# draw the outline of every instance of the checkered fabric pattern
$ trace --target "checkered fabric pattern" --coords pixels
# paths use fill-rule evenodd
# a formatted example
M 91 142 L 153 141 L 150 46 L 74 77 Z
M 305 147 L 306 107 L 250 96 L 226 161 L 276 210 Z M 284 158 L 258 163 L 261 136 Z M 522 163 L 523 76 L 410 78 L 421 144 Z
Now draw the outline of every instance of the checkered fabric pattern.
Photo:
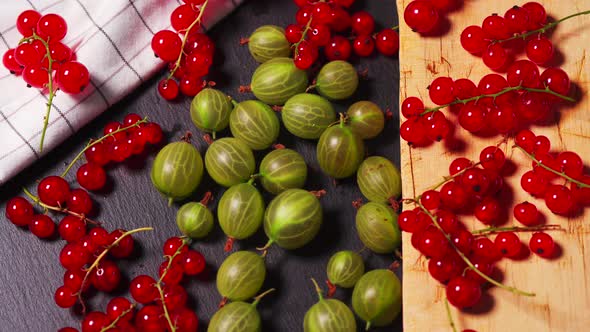
M 153 33 L 170 27 L 169 14 L 182 2 L 178 0 L 0 0 L 0 54 L 4 54 L 8 48 L 15 48 L 22 37 L 15 27 L 16 18 L 23 10 L 34 9 L 43 14 L 56 13 L 64 17 L 68 25 L 68 32 L 63 42 L 74 50 L 76 58 L 89 69 L 91 76 L 90 86 L 77 96 L 58 92 L 54 100 L 42 154 L 47 153 L 98 115 L 106 110 L 163 67 L 163 62 L 154 57 L 150 45 Z M 42 156 L 39 147 L 44 115 L 46 110 L 47 97 L 39 89 L 27 88 L 21 77 L 15 77 L 2 67 L 0 71 L 0 185 Z M 203 30 L 209 28 L 239 5 L 244 0 L 210 0 L 203 16 Z

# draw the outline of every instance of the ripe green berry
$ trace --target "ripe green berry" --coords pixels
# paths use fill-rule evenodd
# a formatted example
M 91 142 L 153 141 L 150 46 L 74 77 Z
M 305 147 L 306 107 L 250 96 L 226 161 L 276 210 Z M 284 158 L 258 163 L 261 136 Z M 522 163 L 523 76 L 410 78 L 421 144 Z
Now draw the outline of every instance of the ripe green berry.
M 353 291 L 352 298 L 352 306 L 355 313 L 366 322 L 366 328 L 367 330 L 372 326 L 382 327 L 391 324 L 399 314 L 401 310 L 401 283 L 397 276 L 390 270 L 381 269 L 368 272 L 360 278 Z
M 282 120 L 287 130 L 292 134 L 298 137 L 306 139 L 318 139 L 324 131 L 332 124 L 336 121 L 336 114 L 330 102 L 324 98 L 314 94 L 300 93 L 288 99 L 281 111 Z
M 400 173 L 396 166 L 387 159 L 379 156 L 373 156 L 364 160 L 357 171 L 357 182 L 362 193 L 369 201 L 385 203 L 400 196 L 401 192 L 401 178 Z
M 355 317 L 351 310 L 342 302 L 336 299 L 324 299 L 321 292 L 315 281 L 314 282 L 318 295 L 319 301 L 310 308 L 306 313 L 304 317 L 304 332 L 354 332 L 357 330 Z
M 183 205 L 177 212 L 176 222 L 178 227 L 183 234 L 191 238 L 196 239 L 202 238 L 208 235 L 214 226 L 213 216 L 210 210 L 204 205 L 198 202 L 190 202 Z
M 231 113 L 229 121 L 230 129 L 233 136 L 241 140 L 253 150 L 262 150 L 271 146 L 278 136 L 280 127 L 278 119 L 271 107 L 257 100 L 249 100 L 238 103 Z
M 227 257 L 221 265 L 217 273 L 216 284 L 219 293 L 224 297 L 232 301 L 242 301 L 253 297 L 260 289 L 264 281 L 266 274 L 266 269 L 263 258 L 257 254 L 249 251 L 238 251 Z
M 339 60 L 328 62 L 323 66 L 317 76 L 316 81 L 316 89 L 319 94 L 329 99 L 340 100 L 350 97 L 357 89 L 359 81 L 357 72 L 351 64 L 345 61 Z
M 265 25 L 256 29 L 248 39 L 248 48 L 250 53 L 255 60 L 261 63 L 263 63 L 274 58 L 281 57 L 288 57 L 291 52 L 291 46 L 285 36 L 285 31 L 282 27 L 271 25 Z
M 259 191 L 251 183 L 241 183 L 232 186 L 224 192 L 219 202 L 217 210 L 219 223 L 223 231 L 228 237 L 238 239 L 244 239 L 251 236 L 258 230 L 262 223 L 264 212 L 264 201 Z
M 307 176 L 307 166 L 302 156 L 297 152 L 293 150 L 284 148 L 271 151 L 265 156 L 261 162 L 259 171 L 260 175 L 260 181 L 264 189 L 273 194 L 278 194 L 288 189 L 301 188 L 304 186 Z
M 351 251 L 339 251 L 332 256 L 329 261 L 327 267 L 327 272 L 328 280 L 334 285 L 345 288 L 352 288 L 364 273 L 365 269 L 364 263 L 362 258 L 358 253 Z
M 256 98 L 270 105 L 283 105 L 288 99 L 297 94 L 304 92 L 307 87 L 308 81 L 307 73 L 297 68 L 292 59 L 284 57 L 272 59 L 260 65 L 253 74 L 250 87 Z
M 382 203 L 368 202 L 357 211 L 356 220 L 356 227 L 359 237 L 365 246 L 374 252 L 382 254 L 392 253 L 401 245 L 401 235 L 398 224 L 398 216 L 392 208 Z
M 347 111 L 347 115 L 349 120 L 349 124 L 352 130 L 363 139 L 368 139 L 373 138 L 380 134 L 384 127 L 385 121 L 385 117 L 381 108 L 374 103 L 369 101 L 360 101 L 351 105 Z
M 349 177 L 355 173 L 365 156 L 364 144 L 361 138 L 352 131 L 350 127 L 345 125 L 341 122 L 340 124 L 328 128 L 321 136 L 317 145 L 317 157 L 319 165 L 323 172 L 332 177 L 338 179 Z
M 230 114 L 233 108 L 230 97 L 218 90 L 210 88 L 207 88 L 200 91 L 193 99 L 190 108 L 190 114 L 194 125 L 202 131 L 209 133 L 213 133 L 215 139 L 215 133 L 224 129 L 228 126 Z
M 215 141 L 210 145 L 205 155 L 205 167 L 208 173 L 215 182 L 225 187 L 229 187 L 233 185 L 247 181 L 255 171 L 255 160 L 252 150 L 242 141 L 232 137 L 226 137 Z

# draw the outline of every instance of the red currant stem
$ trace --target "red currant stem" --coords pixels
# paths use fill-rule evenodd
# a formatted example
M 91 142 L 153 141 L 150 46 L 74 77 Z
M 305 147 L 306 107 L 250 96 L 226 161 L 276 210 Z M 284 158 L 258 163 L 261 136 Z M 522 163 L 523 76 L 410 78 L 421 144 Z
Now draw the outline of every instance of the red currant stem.
M 590 185 L 579 181 L 569 176 L 563 172 L 560 172 L 553 169 L 547 166 L 542 163 L 537 159 L 536 159 L 534 155 L 528 152 L 521 147 L 517 145 L 512 146 L 515 147 L 519 149 L 532 160 L 536 163 L 536 165 L 541 167 L 548 171 L 549 171 L 563 178 L 568 181 L 577 185 L 578 187 L 583 188 L 590 188 Z
M 254 296 L 254 300 L 252 304 L 253 306 L 257 306 L 257 305 L 262 299 L 264 297 L 270 293 L 275 291 L 277 289 L 273 288 L 271 288 L 269 289 L 255 297 Z
M 301 43 L 305 40 L 308 31 L 309 31 L 312 21 L 313 17 L 310 17 L 302 33 L 302 35 L 299 41 L 292 46 L 295 50 L 294 58 L 296 58 L 298 55 L 298 48 Z M 311 86 L 307 88 L 309 89 L 313 87 Z M 315 87 L 315 85 L 312 86 Z M 308 90 L 305 91 L 308 92 Z
M 80 151 L 76 156 L 68 165 L 61 175 L 62 178 L 66 176 L 75 163 L 81 158 L 85 151 L 86 151 L 93 146 L 99 143 L 108 138 L 113 136 L 118 133 L 128 130 L 134 127 L 139 127 L 139 125 L 148 122 L 147 116 L 134 124 L 126 127 L 122 127 L 98 139 L 87 144 L 85 148 Z
M 395 31 L 399 30 L 399 25 L 395 25 L 397 26 L 394 26 L 390 29 L 393 30 L 397 30 Z
M 174 68 L 170 72 L 167 78 L 167 80 L 171 79 L 175 73 L 181 65 L 181 61 L 183 56 L 184 48 L 189 35 L 192 29 L 199 23 L 200 23 L 206 7 L 209 1 L 210 0 L 205 0 L 200 9 L 199 15 L 197 17 L 191 24 L 188 28 L 184 30 L 184 35 L 181 46 L 181 51 L 175 63 Z
M 476 167 L 480 165 L 482 163 L 480 162 L 476 162 L 478 163 L 474 163 L 470 166 L 458 172 L 452 176 L 447 176 L 443 177 L 443 180 L 438 183 L 430 188 L 430 190 L 435 190 L 437 189 L 446 183 L 460 176 L 468 170 Z M 418 195 L 415 199 L 409 199 L 410 202 L 419 201 L 422 195 Z M 408 201 L 408 199 L 405 199 L 401 201 Z
M 518 289 L 514 287 L 505 285 L 493 279 L 482 272 L 476 268 L 470 260 L 456 247 L 451 238 L 442 228 L 439 224 L 436 217 L 418 201 L 415 201 L 415 204 L 421 208 L 431 219 L 433 223 L 445 237 L 448 241 L 451 246 L 468 266 L 472 270 L 484 279 L 494 285 L 498 287 L 506 290 L 518 295 L 531 296 L 535 296 L 535 293 L 523 291 Z
M 311 280 L 318 295 L 319 301 L 322 301 L 324 299 L 323 294 L 323 292 L 314 278 L 311 278 Z
M 450 325 L 453 331 L 453 332 L 457 332 L 457 329 L 454 322 L 451 312 L 450 308 L 449 303 L 446 297 L 445 296 L 444 301 L 445 308 L 449 322 Z
M 137 304 L 132 304 L 130 308 L 123 312 L 117 317 L 108 325 L 104 327 L 99 331 L 101 332 L 105 332 L 115 328 L 117 323 L 126 315 L 135 309 L 136 305 Z
M 535 226 L 521 227 L 517 226 L 509 227 L 491 227 L 472 231 L 473 236 L 481 236 L 495 233 L 508 231 L 513 232 L 526 232 L 546 230 L 562 230 L 561 226 L 557 224 L 550 224 L 546 225 Z
M 307 93 L 313 90 L 318 86 L 315 83 L 310 85 L 306 88 L 305 92 Z
M 166 318 L 168 325 L 170 329 L 168 330 L 171 332 L 175 332 L 176 328 L 172 321 L 166 305 L 164 301 L 164 294 L 163 289 L 160 284 L 160 282 L 156 283 L 156 287 L 158 290 L 162 304 L 163 309 L 165 318 Z
M 494 100 L 498 97 L 509 92 L 513 91 L 522 90 L 526 91 L 533 92 L 547 93 L 571 102 L 575 102 L 575 99 L 567 96 L 562 95 L 551 90 L 547 87 L 544 89 L 537 89 L 524 87 L 520 85 L 513 87 L 508 87 L 502 90 L 497 93 L 491 94 L 485 94 L 472 97 L 464 99 L 458 99 L 448 104 L 442 105 L 432 108 L 427 108 L 419 115 L 422 116 L 439 110 L 453 105 L 460 104 L 465 104 L 472 101 L 476 102 L 480 99 L 485 98 L 493 98 Z
M 90 267 L 86 269 L 86 273 L 82 281 L 78 295 L 79 300 L 82 306 L 82 311 L 85 312 L 86 308 L 82 296 L 82 292 L 92 272 L 99 264 L 102 259 L 108 254 L 109 250 L 117 245 L 125 238 L 135 233 L 146 231 L 151 231 L 154 229 L 151 227 L 143 227 L 127 231 L 122 233 L 120 237 L 114 241 L 103 250 L 96 258 Z
M 532 35 L 538 34 L 542 34 L 558 25 L 560 23 L 567 20 L 578 16 L 590 14 L 590 10 L 586 10 L 588 11 L 579 12 L 565 17 L 553 22 L 547 24 L 541 28 L 523 33 L 515 35 L 509 38 L 500 40 L 492 40 L 492 43 L 501 43 L 517 39 L 523 39 L 523 40 Z
M 155 285 L 158 291 L 160 296 L 160 300 L 164 311 L 164 316 L 165 316 L 170 329 L 168 330 L 171 332 L 176 332 L 176 327 L 173 323 L 167 308 L 165 301 L 164 293 L 163 289 L 161 285 L 163 280 L 167 274 L 169 270 L 172 265 L 174 258 L 181 254 L 183 248 L 187 245 L 188 241 L 186 238 L 183 238 L 183 244 L 177 249 L 173 255 L 168 257 L 167 265 L 163 272 L 161 276 Z
M 68 209 L 57 206 L 52 206 L 44 203 L 40 201 L 40 199 L 25 188 L 23 188 L 23 192 L 36 204 L 42 207 L 46 210 L 50 210 L 62 213 L 71 215 L 80 219 L 86 222 L 89 222 L 96 225 L 100 225 L 102 223 L 87 218 L 84 214 L 80 214 L 72 211 Z

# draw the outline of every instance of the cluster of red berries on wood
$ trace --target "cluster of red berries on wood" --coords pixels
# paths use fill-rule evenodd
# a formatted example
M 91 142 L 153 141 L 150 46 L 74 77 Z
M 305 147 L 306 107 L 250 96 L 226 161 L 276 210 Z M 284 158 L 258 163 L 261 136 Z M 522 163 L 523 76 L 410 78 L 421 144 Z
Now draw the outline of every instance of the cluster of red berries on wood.
M 111 162 L 118 163 L 122 162 L 134 155 L 139 155 L 144 151 L 146 144 L 158 145 L 163 139 L 163 133 L 161 128 L 157 123 L 144 121 L 138 114 L 131 113 L 126 115 L 122 123 L 116 121 L 110 122 L 104 127 L 104 135 L 111 135 L 99 142 L 91 142 L 89 147 L 85 150 L 84 154 L 87 162 L 79 167 L 76 174 L 77 181 L 84 188 L 91 191 L 103 189 L 106 183 L 107 177 L 104 167 Z
M 512 60 L 523 47 L 524 42 L 524 49 L 529 60 L 539 65 L 546 64 L 553 58 L 554 50 L 553 44 L 544 34 L 546 30 L 552 28 L 555 23 L 548 24 L 546 11 L 542 4 L 535 2 L 528 2 L 521 6 L 514 6 L 506 11 L 504 16 L 493 14 L 485 18 L 481 26 L 473 25 L 465 28 L 461 35 L 461 43 L 464 49 L 470 53 L 481 56 L 485 65 L 493 70 L 504 71 L 509 67 Z
M 404 10 L 404 21 L 412 30 L 421 34 L 430 34 L 441 28 L 442 16 L 444 14 L 455 9 L 460 2 L 456 0 L 414 0 L 409 3 Z
M 214 43 L 206 34 L 199 32 L 202 15 L 205 9 L 207 1 L 203 0 L 184 0 L 185 3 L 177 7 L 170 16 L 171 26 L 176 31 L 166 30 L 159 31 L 152 37 L 151 46 L 155 56 L 168 63 L 170 74 L 158 84 L 158 92 L 165 100 L 174 100 L 180 92 L 187 96 L 195 96 L 206 84 L 203 77 L 207 75 L 213 60 L 215 49 Z
M 361 57 L 367 57 L 374 53 L 375 48 L 382 54 L 389 56 L 397 54 L 399 47 L 399 36 L 394 29 L 386 28 L 375 34 L 375 21 L 371 14 L 365 11 L 359 11 L 351 14 L 347 10 L 354 2 L 354 0 L 334 0 L 326 2 L 315 0 L 293 0 L 300 8 L 296 14 L 296 23 L 287 26 L 285 30 L 286 39 L 294 45 L 294 63 L 300 69 L 304 70 L 310 68 L 317 60 L 319 56 L 319 48 L 323 47 L 325 56 L 329 61 L 338 60 L 348 60 L 353 53 Z M 346 34 L 349 30 L 353 31 L 349 39 Z
M 521 187 L 528 193 L 535 197 L 543 198 L 547 207 L 555 214 L 570 215 L 584 207 L 590 205 L 590 174 L 584 174 L 584 167 L 582 159 L 577 153 L 570 151 L 555 153 L 550 152 L 551 146 L 550 140 L 545 136 L 541 135 L 537 136 L 529 130 L 522 130 L 515 137 L 516 144 L 532 159 L 531 165 L 532 169 L 524 173 L 521 178 Z M 565 185 L 563 180 L 568 181 Z
M 73 51 L 61 41 L 67 33 L 67 23 L 62 17 L 56 14 L 49 14 L 43 15 L 33 10 L 26 10 L 19 15 L 16 22 L 17 29 L 24 37 L 17 47 L 6 51 L 3 57 L 3 64 L 12 74 L 21 75 L 28 87 L 45 88 L 51 83 L 55 83 L 60 90 L 69 94 L 78 94 L 88 85 L 90 78 L 88 70 L 84 65 L 76 61 Z

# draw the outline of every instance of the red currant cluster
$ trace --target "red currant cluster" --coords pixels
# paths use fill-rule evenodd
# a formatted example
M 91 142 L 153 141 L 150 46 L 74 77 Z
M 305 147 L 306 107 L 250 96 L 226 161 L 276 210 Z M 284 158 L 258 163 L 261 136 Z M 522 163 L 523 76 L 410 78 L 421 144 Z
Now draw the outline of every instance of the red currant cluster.
M 202 77 L 207 75 L 213 60 L 215 46 L 212 40 L 206 35 L 198 31 L 200 27 L 201 19 L 207 5 L 208 0 L 184 0 L 185 3 L 177 7 L 172 13 L 170 19 L 172 28 L 176 31 L 164 30 L 158 32 L 153 36 L 151 44 L 155 56 L 169 63 L 170 73 L 167 78 L 159 82 L 158 89 L 159 94 L 166 100 L 174 100 L 180 92 L 187 96 L 195 96 L 206 84 Z
M 521 178 L 521 185 L 524 190 L 534 196 L 543 198 L 547 207 L 555 214 L 567 215 L 573 213 L 582 207 L 590 205 L 590 175 L 584 173 L 584 166 L 581 158 L 576 152 L 566 151 L 555 154 L 550 152 L 550 140 L 545 136 L 541 135 L 537 136 L 529 130 L 521 130 L 516 137 L 516 144 L 532 161 L 532 169 L 523 174 Z M 569 186 L 552 182 L 556 180 L 565 180 Z M 524 218 L 525 211 L 518 211 Z
M 401 230 L 412 233 L 411 240 L 412 245 L 429 259 L 428 268 L 432 277 L 445 285 L 448 302 L 459 308 L 471 307 L 478 303 L 481 297 L 482 285 L 488 282 L 516 293 L 529 294 L 513 288 L 503 285 L 491 278 L 494 266 L 502 257 L 509 258 L 521 257 L 527 251 L 515 231 L 535 231 L 545 229 L 552 229 L 554 225 L 532 226 L 538 223 L 538 211 L 532 203 L 523 203 L 516 206 L 514 212 L 516 218 L 528 227 L 494 227 L 500 220 L 503 205 L 497 200 L 504 183 L 501 173 L 505 160 L 505 154 L 497 146 L 488 146 L 481 151 L 479 163 L 474 163 L 465 158 L 457 158 L 449 166 L 450 177 L 433 189 L 426 191 L 416 198 L 408 200 L 419 207 L 401 212 L 398 220 Z M 551 258 L 555 253 L 555 245 L 551 236 L 542 232 L 535 232 L 529 243 L 529 249 L 544 258 Z M 481 222 L 492 227 L 470 232 L 457 217 L 458 212 L 465 214 L 472 214 Z M 492 241 L 487 236 L 494 233 L 498 233 Z M 435 190 L 440 187 L 440 191 Z
M 444 139 L 451 133 L 452 125 L 440 110 L 450 106 L 458 115 L 458 124 L 470 133 L 485 134 L 507 134 L 513 132 L 516 128 L 551 119 L 552 109 L 561 102 L 574 100 L 567 96 L 570 89 L 570 81 L 567 73 L 559 68 L 547 68 L 541 74 L 536 64 L 528 60 L 518 60 L 511 64 L 505 77 L 498 74 L 489 74 L 482 77 L 477 86 L 471 80 L 464 78 L 454 80 L 449 77 L 437 77 L 428 87 L 430 100 L 439 106 L 425 109 L 423 101 L 416 97 L 408 97 L 401 104 L 402 115 L 408 119 L 402 123 L 400 130 L 401 137 L 413 146 L 423 146 Z
M 137 155 L 142 153 L 147 143 L 155 145 L 160 143 L 163 138 L 163 133 L 161 128 L 157 123 L 149 122 L 138 115 L 133 113 L 126 115 L 122 123 L 114 121 L 107 124 L 104 129 L 104 136 L 99 140 L 90 143 L 85 150 L 84 153 L 87 163 L 80 166 L 76 174 L 77 181 L 84 188 L 88 190 L 94 191 L 102 189 L 106 183 L 106 173 L 103 167 L 112 161 L 118 163 L 124 161 L 133 155 Z
M 441 14 L 451 11 L 457 6 L 458 2 L 455 0 L 414 0 L 407 5 L 404 11 L 404 20 L 409 27 L 415 32 L 422 34 L 429 34 L 436 30 L 440 26 L 441 18 Z
M 50 80 L 54 79 L 59 89 L 67 93 L 74 94 L 81 92 L 89 83 L 89 73 L 86 67 L 81 63 L 74 61 L 73 51 L 61 41 L 67 33 L 67 25 L 65 20 L 57 14 L 49 14 L 43 15 L 33 10 L 26 10 L 18 16 L 16 24 L 17 29 L 24 37 L 23 41 L 14 49 L 10 49 L 3 55 L 3 64 L 12 74 L 21 75 L 29 87 L 44 88 L 50 84 Z
M 485 18 L 481 26 L 472 25 L 466 28 L 461 35 L 461 43 L 464 49 L 473 54 L 481 55 L 484 64 L 493 70 L 505 70 L 511 63 L 510 59 L 515 57 L 518 50 L 522 49 L 522 42 L 526 43 L 525 48 L 527 57 L 533 62 L 540 65 L 548 62 L 552 59 L 554 50 L 552 42 L 543 34 L 559 22 L 547 23 L 547 16 L 545 8 L 537 2 L 528 2 L 521 7 L 515 6 L 507 10 L 503 17 L 497 14 L 493 14 Z
M 353 4 L 355 0 L 333 0 L 328 2 L 315 0 L 293 0 L 300 8 L 296 14 L 297 23 L 287 26 L 285 33 L 286 39 L 293 44 L 295 49 L 294 62 L 297 67 L 304 70 L 310 68 L 318 59 L 320 47 L 324 47 L 324 54 L 328 60 L 349 60 L 353 50 L 357 56 L 368 57 L 373 53 L 375 48 L 381 53 L 387 56 L 391 56 L 397 53 L 399 48 L 399 37 L 396 31 L 390 28 L 384 29 L 374 35 L 375 21 L 371 14 L 364 11 L 359 11 L 351 15 L 346 9 Z M 349 38 L 334 33 L 343 33 L 352 28 L 352 47 Z

